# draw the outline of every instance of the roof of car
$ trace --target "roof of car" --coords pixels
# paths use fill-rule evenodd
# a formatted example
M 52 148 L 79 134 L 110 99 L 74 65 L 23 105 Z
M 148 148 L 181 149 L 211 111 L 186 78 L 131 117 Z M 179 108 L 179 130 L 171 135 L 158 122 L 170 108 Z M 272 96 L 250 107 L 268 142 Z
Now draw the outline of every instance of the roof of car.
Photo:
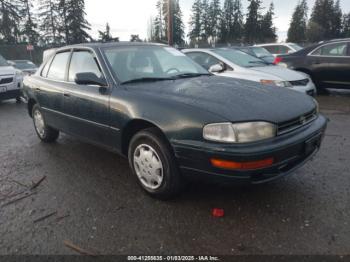
M 65 46 L 58 49 L 57 50 L 73 48 L 81 48 L 85 47 L 94 48 L 106 48 L 110 47 L 127 46 L 165 46 L 167 45 L 156 43 L 136 42 L 111 42 L 103 43 L 97 42 L 95 43 L 84 43 L 72 45 Z
M 293 44 L 295 43 L 287 42 L 285 43 L 272 43 L 258 44 L 254 46 L 269 46 L 282 45 L 286 45 Z

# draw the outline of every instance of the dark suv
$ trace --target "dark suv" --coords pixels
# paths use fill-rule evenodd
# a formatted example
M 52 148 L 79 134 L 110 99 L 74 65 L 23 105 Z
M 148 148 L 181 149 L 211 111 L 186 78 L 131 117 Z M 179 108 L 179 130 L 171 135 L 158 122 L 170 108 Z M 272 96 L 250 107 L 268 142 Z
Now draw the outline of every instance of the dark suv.
M 322 92 L 326 88 L 331 88 L 350 89 L 350 39 L 339 39 L 320 43 L 312 46 L 311 46 L 289 55 L 283 55 L 276 58 L 276 63 L 280 65 L 284 65 L 292 69 L 304 72 L 311 76 L 318 89 Z
M 184 183 L 185 177 L 197 177 L 247 183 L 261 183 L 273 180 L 289 173 L 304 164 L 319 149 L 326 126 L 326 119 L 318 113 L 318 107 L 314 99 L 299 93 L 272 86 L 264 86 L 254 82 L 213 76 L 179 51 L 165 45 L 113 43 L 114 44 L 90 44 L 65 47 L 57 50 L 41 67 L 36 74 L 26 78 L 24 92 L 28 100 L 28 109 L 39 138 L 45 142 L 53 142 L 59 137 L 59 130 L 112 150 L 128 158 L 134 174 L 142 188 L 152 195 L 161 198 L 166 198 L 178 192 Z

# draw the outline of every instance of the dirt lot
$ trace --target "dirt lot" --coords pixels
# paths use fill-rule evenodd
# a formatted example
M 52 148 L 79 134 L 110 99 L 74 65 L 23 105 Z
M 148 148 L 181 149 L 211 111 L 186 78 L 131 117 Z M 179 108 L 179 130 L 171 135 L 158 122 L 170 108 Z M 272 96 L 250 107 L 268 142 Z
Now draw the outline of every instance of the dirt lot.
M 48 145 L 39 142 L 26 111 L 26 105 L 9 101 L 0 103 L 0 254 L 76 254 L 64 245 L 64 241 L 68 240 L 81 247 L 102 254 L 315 254 L 350 254 L 350 93 L 340 92 L 327 96 L 319 97 L 322 112 L 331 120 L 323 146 L 316 158 L 290 177 L 268 185 L 241 188 L 236 187 L 224 188 L 216 186 L 200 184 L 191 185 L 179 198 L 170 202 L 161 202 L 150 198 L 142 192 L 131 177 L 127 161 L 117 155 L 78 141 L 63 134 L 56 144 Z M 226 217 L 216 219 L 211 216 L 211 208 L 224 208 Z M 34 190 L 30 187 L 46 175 L 46 177 Z

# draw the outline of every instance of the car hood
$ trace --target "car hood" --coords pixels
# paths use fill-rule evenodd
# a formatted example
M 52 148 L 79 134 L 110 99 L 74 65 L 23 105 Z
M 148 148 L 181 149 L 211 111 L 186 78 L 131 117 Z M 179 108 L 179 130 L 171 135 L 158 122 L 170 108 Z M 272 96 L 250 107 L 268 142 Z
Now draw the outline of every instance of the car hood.
M 0 75 L 14 75 L 16 71 L 16 69 L 15 69 L 11 66 L 1 66 L 0 69 Z
M 260 72 L 267 73 L 274 76 L 279 78 L 282 80 L 291 81 L 295 81 L 305 79 L 305 76 L 301 74 L 298 72 L 288 69 L 284 67 L 278 66 L 262 66 L 264 67 L 259 67 L 249 68 L 252 70 Z
M 258 120 L 279 123 L 289 120 L 310 112 L 315 108 L 315 104 L 312 98 L 296 91 L 278 87 L 267 86 L 251 81 L 213 76 L 205 76 L 195 78 L 170 81 L 161 81 L 157 82 L 128 84 L 124 86 L 128 90 L 142 93 L 142 100 L 149 96 L 159 99 L 167 99 L 192 106 L 215 114 L 231 122 L 254 121 Z

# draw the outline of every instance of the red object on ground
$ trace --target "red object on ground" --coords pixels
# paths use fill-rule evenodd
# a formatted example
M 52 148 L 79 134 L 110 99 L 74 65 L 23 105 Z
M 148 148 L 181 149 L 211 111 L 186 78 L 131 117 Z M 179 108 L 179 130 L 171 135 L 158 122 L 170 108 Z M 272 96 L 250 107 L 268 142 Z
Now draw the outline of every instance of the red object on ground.
M 212 211 L 212 215 L 215 217 L 223 217 L 224 215 L 224 209 L 216 208 L 215 207 Z

